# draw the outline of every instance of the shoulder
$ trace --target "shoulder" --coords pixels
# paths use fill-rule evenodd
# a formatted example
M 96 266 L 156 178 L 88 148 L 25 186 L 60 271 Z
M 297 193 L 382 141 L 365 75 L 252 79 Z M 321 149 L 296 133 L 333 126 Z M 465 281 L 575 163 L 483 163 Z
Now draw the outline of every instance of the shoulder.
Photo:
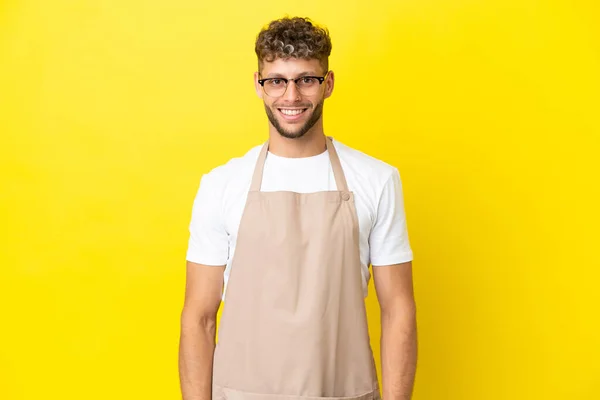
M 232 158 L 224 164 L 214 167 L 202 176 L 201 181 L 201 187 L 205 190 L 209 191 L 215 194 L 222 193 L 228 190 L 229 188 L 242 186 L 251 179 L 252 174 L 262 146 L 262 144 L 251 147 L 245 154 Z
M 399 175 L 398 171 L 396 167 L 357 149 L 351 147 L 334 139 L 333 142 L 337 151 L 343 168 L 348 180 L 348 184 L 352 187 L 352 182 L 357 186 L 364 189 L 370 188 L 375 192 L 374 195 L 380 194 L 384 186 L 392 180 L 395 175 Z

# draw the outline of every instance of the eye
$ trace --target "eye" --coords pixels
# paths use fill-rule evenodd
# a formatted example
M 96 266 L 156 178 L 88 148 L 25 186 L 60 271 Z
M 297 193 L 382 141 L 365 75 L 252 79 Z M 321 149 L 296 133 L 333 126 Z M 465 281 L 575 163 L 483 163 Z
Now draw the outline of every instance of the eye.
M 282 79 L 274 78 L 269 80 L 268 81 L 269 85 L 274 86 L 278 86 L 283 84 L 283 80 Z
M 310 85 L 315 83 L 316 81 L 316 79 L 311 77 L 303 77 L 301 83 L 305 85 Z

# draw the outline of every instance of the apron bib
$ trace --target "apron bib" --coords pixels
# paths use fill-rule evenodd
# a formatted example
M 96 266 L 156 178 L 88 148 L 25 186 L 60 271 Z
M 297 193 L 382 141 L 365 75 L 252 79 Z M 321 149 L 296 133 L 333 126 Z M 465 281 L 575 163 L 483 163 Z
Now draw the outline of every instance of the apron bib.
M 213 367 L 213 400 L 292 400 L 315 399 L 380 400 L 376 369 L 370 344 L 362 285 L 358 221 L 353 194 L 349 191 L 339 158 L 330 137 L 325 138 L 338 191 L 299 193 L 288 191 L 260 192 L 262 177 L 269 142 L 265 143 L 258 158 L 240 225 L 219 327 Z

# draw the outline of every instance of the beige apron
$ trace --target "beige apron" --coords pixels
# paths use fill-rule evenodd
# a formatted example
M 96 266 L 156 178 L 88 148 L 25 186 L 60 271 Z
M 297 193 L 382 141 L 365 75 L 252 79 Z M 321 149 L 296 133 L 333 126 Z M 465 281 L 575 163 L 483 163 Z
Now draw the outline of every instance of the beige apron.
M 362 286 L 358 222 L 353 194 L 349 190 L 338 156 L 330 138 L 325 138 L 338 190 L 312 193 L 297 193 L 289 191 L 260 192 L 263 170 L 268 149 L 268 140 L 264 145 L 258 158 L 241 222 L 219 327 L 218 342 L 215 350 L 213 376 L 213 400 L 294 400 L 322 398 L 341 398 L 351 400 L 379 400 L 380 394 L 374 360 L 370 345 Z

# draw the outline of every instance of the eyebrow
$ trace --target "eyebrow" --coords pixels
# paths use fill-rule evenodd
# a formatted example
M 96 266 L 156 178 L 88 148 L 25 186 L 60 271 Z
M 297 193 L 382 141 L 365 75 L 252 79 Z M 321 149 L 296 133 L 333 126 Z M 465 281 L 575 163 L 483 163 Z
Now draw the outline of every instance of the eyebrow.
M 305 76 L 317 76 L 317 74 L 312 71 L 306 71 L 301 73 L 295 78 L 299 78 Z M 283 74 L 279 73 L 270 73 L 265 77 L 268 78 L 285 78 L 285 76 Z

